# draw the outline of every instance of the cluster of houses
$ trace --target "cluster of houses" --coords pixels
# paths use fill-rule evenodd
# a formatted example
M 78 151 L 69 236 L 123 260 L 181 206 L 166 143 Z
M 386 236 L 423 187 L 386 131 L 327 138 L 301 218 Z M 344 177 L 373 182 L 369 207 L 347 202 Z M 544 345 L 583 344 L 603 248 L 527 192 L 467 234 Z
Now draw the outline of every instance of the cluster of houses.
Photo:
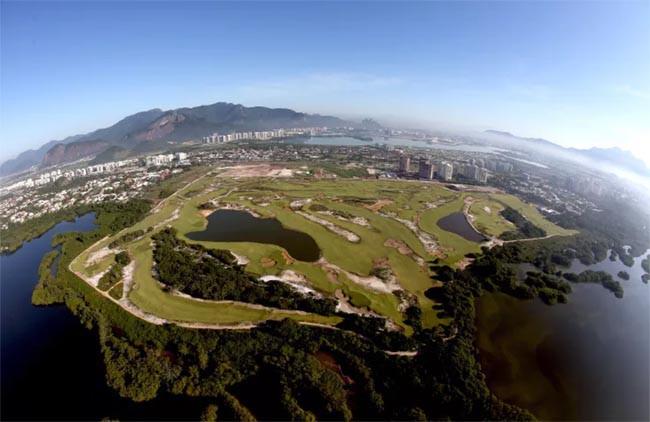
M 61 178 L 71 179 L 111 173 L 121 168 L 142 165 L 146 167 L 153 167 L 169 165 L 175 163 L 182 165 L 189 165 L 188 154 L 183 152 L 179 152 L 174 154 L 163 154 L 147 156 L 142 159 L 132 159 L 116 161 L 93 165 L 81 168 L 66 170 L 57 169 L 42 173 L 36 177 L 30 177 L 16 182 L 10 185 L 5 186 L 0 189 L 0 193 L 27 188 L 37 187 L 52 183 Z
M 203 142 L 207 144 L 224 143 L 241 140 L 268 140 L 303 135 L 316 135 L 328 129 L 325 127 L 310 127 L 308 128 L 301 128 L 279 129 L 263 131 L 258 131 L 236 132 L 226 134 L 212 133 L 214 134 L 202 138 Z

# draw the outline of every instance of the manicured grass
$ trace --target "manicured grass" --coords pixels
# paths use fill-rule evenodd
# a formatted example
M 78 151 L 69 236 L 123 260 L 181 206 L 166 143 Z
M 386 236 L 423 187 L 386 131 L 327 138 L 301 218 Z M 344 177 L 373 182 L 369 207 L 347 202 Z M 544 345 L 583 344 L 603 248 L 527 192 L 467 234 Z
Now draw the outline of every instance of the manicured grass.
M 493 237 L 498 237 L 503 233 L 507 231 L 517 229 L 514 225 L 500 215 L 500 212 L 505 208 L 503 204 L 495 200 L 491 200 L 487 198 L 482 198 L 474 201 L 474 203 L 469 207 L 469 212 L 474 218 L 473 225 L 481 232 Z
M 399 309 L 400 301 L 394 294 L 377 291 L 352 281 L 343 272 L 336 276 L 329 275 L 319 264 L 285 259 L 286 251 L 275 245 L 246 242 L 222 242 L 194 241 L 187 238 L 186 233 L 205 229 L 207 221 L 199 212 L 198 205 L 211 200 L 243 206 L 265 217 L 273 217 L 286 227 L 303 232 L 314 238 L 326 260 L 351 273 L 366 277 L 378 263 L 388 264 L 403 289 L 416 296 L 422 310 L 423 326 L 430 327 L 443 323 L 432 308 L 436 304 L 425 296 L 425 291 L 437 284 L 426 264 L 432 259 L 416 235 L 394 216 L 416 222 L 420 228 L 435 237 L 446 254 L 445 264 L 455 264 L 467 253 L 480 251 L 479 244 L 437 227 L 438 220 L 454 212 L 462 212 L 465 197 L 470 194 L 450 191 L 437 184 L 400 181 L 285 179 L 251 178 L 239 180 L 208 175 L 196 180 L 167 199 L 152 213 L 127 231 L 155 228 L 143 238 L 125 245 L 135 262 L 135 285 L 129 297 L 142 310 L 162 318 L 177 321 L 230 324 L 288 317 L 299 320 L 333 324 L 339 319 L 268 308 L 259 309 L 242 303 L 222 302 L 206 302 L 172 295 L 163 291 L 151 273 L 152 265 L 151 236 L 168 225 L 175 227 L 181 239 L 210 248 L 230 250 L 249 259 L 246 270 L 257 275 L 278 275 L 286 269 L 304 275 L 314 289 L 328 296 L 340 289 L 355 307 L 366 308 L 391 319 L 411 333 Z M 532 207 L 508 195 L 471 194 L 476 201 L 471 210 L 477 226 L 491 236 L 500 234 L 507 225 L 498 213 L 505 203 L 516 205 L 525 216 L 538 222 L 549 234 L 563 231 L 546 220 Z M 308 205 L 303 211 L 328 221 L 359 236 L 360 242 L 354 243 L 295 212 L 288 207 L 292 200 L 307 198 L 331 210 L 366 219 L 368 227 L 310 210 Z M 84 268 L 85 259 L 93 251 L 86 251 L 73 262 L 73 268 L 90 276 L 109 266 L 113 259 L 112 255 L 89 268 Z M 388 240 L 406 245 L 412 253 L 404 254 L 386 244 Z M 96 251 L 121 235 L 117 234 L 92 248 Z M 378 200 L 383 200 L 385 204 L 379 211 L 368 208 Z M 485 213 L 484 206 L 491 207 L 492 213 Z
M 511 195 L 503 194 L 491 194 L 490 197 L 518 211 L 533 224 L 542 229 L 545 230 L 548 235 L 567 236 L 577 234 L 577 231 L 573 230 L 568 230 L 560 227 L 545 219 L 533 205 L 524 202 L 518 198 Z
M 403 194 L 403 187 L 394 185 L 405 185 L 418 195 L 423 195 L 414 183 L 388 183 L 361 181 L 315 182 L 308 184 L 280 181 L 272 185 L 274 190 L 282 189 L 282 194 L 290 198 L 274 201 L 266 207 L 257 206 L 249 197 L 262 201 L 261 196 L 268 196 L 266 181 L 259 181 L 259 191 L 244 189 L 240 189 L 222 200 L 248 207 L 263 215 L 276 217 L 284 226 L 307 233 L 315 239 L 326 259 L 346 270 L 366 277 L 377 260 L 387 259 L 403 287 L 417 296 L 423 309 L 425 326 L 432 326 L 438 323 L 437 312 L 432 309 L 434 303 L 424 295 L 425 291 L 435 285 L 426 268 L 422 268 L 413 258 L 401 255 L 396 249 L 383 245 L 389 239 L 402 241 L 424 260 L 430 259 L 417 237 L 401 223 L 391 218 L 385 217 L 358 205 L 351 205 L 350 198 L 367 198 L 369 204 L 374 202 L 383 183 L 383 193 Z M 285 269 L 293 269 L 305 275 L 318 291 L 331 294 L 338 288 L 363 307 L 369 300 L 368 308 L 390 317 L 400 324 L 404 317 L 397 309 L 399 301 L 394 295 L 374 291 L 340 277 L 337 284 L 330 282 L 322 270 L 313 264 L 296 262 L 286 266 L 276 246 L 241 242 L 236 243 L 192 242 L 213 248 L 227 248 L 250 259 L 247 270 L 259 274 L 277 274 Z M 358 235 L 362 240 L 358 243 L 353 243 L 288 209 L 288 203 L 297 198 L 324 198 L 316 201 L 333 210 L 339 210 L 368 219 L 370 228 L 318 213 L 314 214 Z M 182 233 L 201 229 L 206 223 L 188 203 L 181 213 L 183 217 L 174 225 Z M 263 268 L 260 262 L 263 257 L 273 259 L 277 264 L 271 268 Z M 347 203 L 326 199 L 326 195 L 347 198 Z M 418 199 L 418 204 L 423 203 L 425 199 Z
M 480 247 L 479 243 L 470 241 L 454 233 L 441 229 L 437 224 L 440 219 L 455 212 L 462 212 L 464 205 L 464 194 L 460 194 L 456 199 L 425 211 L 421 214 L 419 224 L 420 228 L 428 233 L 434 235 L 443 249 L 446 257 L 443 261 L 447 264 L 452 265 L 459 261 L 468 253 L 476 253 L 480 252 Z
M 136 261 L 134 276 L 135 284 L 129 296 L 132 302 L 144 311 L 165 319 L 176 321 L 222 324 L 235 324 L 243 322 L 255 322 L 270 319 L 278 319 L 289 318 L 301 321 L 335 324 L 341 319 L 337 317 L 328 317 L 312 314 L 305 314 L 268 308 L 251 307 L 243 303 L 225 302 L 205 302 L 172 295 L 163 291 L 157 282 L 151 275 L 151 271 L 153 259 L 151 249 L 148 245 L 149 238 L 132 245 L 129 249 Z

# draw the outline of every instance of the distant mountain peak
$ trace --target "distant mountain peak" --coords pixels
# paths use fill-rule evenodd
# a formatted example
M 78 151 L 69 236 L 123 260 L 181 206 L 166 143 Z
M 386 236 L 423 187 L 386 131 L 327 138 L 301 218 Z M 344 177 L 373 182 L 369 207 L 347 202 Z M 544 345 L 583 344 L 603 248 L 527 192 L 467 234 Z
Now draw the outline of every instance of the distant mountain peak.
M 54 145 L 97 140 L 104 142 L 103 150 L 112 145 L 127 149 L 145 150 L 150 147 L 138 146 L 143 143 L 148 144 L 158 142 L 179 142 L 202 137 L 217 132 L 227 132 L 247 130 L 266 130 L 287 127 L 314 126 L 328 126 L 333 127 L 354 126 L 354 123 L 344 121 L 336 117 L 302 113 L 287 108 L 247 107 L 237 103 L 217 102 L 213 104 L 167 110 L 156 108 L 140 112 L 127 116 L 111 126 L 85 134 L 77 135 L 58 141 L 52 141 L 35 150 L 26 151 L 14 159 L 6 161 L 0 165 L 0 176 L 21 172 L 39 164 L 46 165 L 59 164 L 80 159 L 79 154 L 89 151 L 101 152 L 97 143 L 78 145 L 68 149 L 61 147 L 49 152 Z
M 588 149 L 567 148 L 544 139 L 520 137 L 505 131 L 493 130 L 485 130 L 484 133 L 501 137 L 506 138 L 511 141 L 524 142 L 532 142 L 538 144 L 543 144 L 548 147 L 551 147 L 563 152 L 569 152 L 582 157 L 605 164 L 612 165 L 630 171 L 634 172 L 645 177 L 650 177 L 650 170 L 643 160 L 640 159 L 630 152 L 619 147 L 592 147 Z

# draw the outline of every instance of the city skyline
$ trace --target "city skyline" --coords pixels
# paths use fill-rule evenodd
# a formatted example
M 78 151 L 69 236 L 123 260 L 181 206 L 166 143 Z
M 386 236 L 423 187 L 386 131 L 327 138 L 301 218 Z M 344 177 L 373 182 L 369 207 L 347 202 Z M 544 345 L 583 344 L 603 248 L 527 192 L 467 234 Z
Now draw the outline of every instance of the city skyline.
M 2 161 L 49 141 L 107 126 L 132 113 L 157 107 L 168 109 L 224 101 L 348 117 L 373 117 L 387 124 L 463 130 L 499 129 L 524 136 L 545 138 L 562 145 L 580 148 L 619 146 L 650 164 L 649 125 L 646 117 L 650 100 L 650 62 L 647 20 L 650 10 L 648 2 L 487 3 L 347 4 L 258 4 L 255 11 L 233 3 L 89 3 L 65 3 L 47 4 L 3 2 L 2 11 Z M 119 20 L 121 31 L 103 31 Z M 266 31 L 273 37 L 259 37 Z

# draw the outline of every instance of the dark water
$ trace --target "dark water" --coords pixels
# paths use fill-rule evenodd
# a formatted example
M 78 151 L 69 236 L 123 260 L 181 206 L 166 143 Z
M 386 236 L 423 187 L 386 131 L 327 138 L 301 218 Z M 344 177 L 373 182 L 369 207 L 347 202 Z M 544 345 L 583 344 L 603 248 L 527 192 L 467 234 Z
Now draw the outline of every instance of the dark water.
M 28 242 L 13 254 L 0 257 L 1 343 L 1 369 L 0 373 L 1 401 L 1 420 L 31 419 L 68 420 L 72 419 L 97 420 L 107 417 L 124 420 L 143 419 L 197 419 L 204 405 L 195 400 L 171 396 L 163 396 L 153 401 L 139 404 L 119 397 L 117 393 L 106 385 L 104 368 L 96 332 L 85 329 L 73 315 L 63 306 L 37 307 L 31 305 L 31 293 L 38 279 L 38 267 L 43 255 L 51 250 L 51 240 L 55 234 L 71 231 L 88 231 L 94 229 L 94 215 L 88 214 L 72 222 L 60 223 L 41 237 Z
M 217 210 L 208 216 L 208 225 L 204 231 L 187 233 L 187 237 L 193 240 L 231 242 L 252 242 L 270 244 L 274 244 L 283 248 L 294 258 L 301 261 L 313 262 L 320 258 L 320 250 L 314 239 L 305 233 L 285 228 L 278 220 L 271 218 L 256 218 L 246 211 L 232 210 Z
M 485 237 L 472 228 L 472 227 L 468 222 L 465 216 L 462 212 L 455 212 L 438 220 L 437 225 L 444 230 L 454 233 L 470 241 L 479 242 L 486 240 Z
M 573 290 L 568 304 L 548 306 L 539 301 L 521 301 L 502 294 L 489 294 L 477 301 L 478 343 L 482 365 L 487 375 L 488 386 L 502 399 L 529 409 L 540 419 L 615 420 L 649 420 L 650 414 L 650 287 L 641 282 L 640 257 L 632 268 L 625 267 L 620 261 L 612 262 L 608 259 L 590 267 L 574 262 L 569 271 L 580 272 L 587 268 L 607 271 L 622 283 L 625 292 L 623 299 L 618 299 L 609 291 L 596 284 L 572 284 Z M 625 270 L 632 276 L 628 282 L 615 276 L 621 270 Z

